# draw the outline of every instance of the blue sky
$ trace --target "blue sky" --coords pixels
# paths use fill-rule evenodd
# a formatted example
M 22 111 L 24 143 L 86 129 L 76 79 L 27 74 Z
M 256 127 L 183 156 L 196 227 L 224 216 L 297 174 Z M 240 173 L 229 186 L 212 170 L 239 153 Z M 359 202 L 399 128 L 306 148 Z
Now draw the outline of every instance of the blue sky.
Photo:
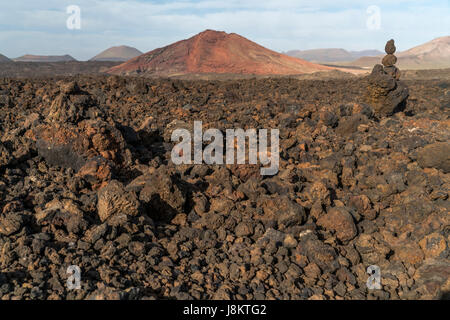
M 238 33 L 264 46 L 277 51 L 285 51 L 293 49 L 331 48 L 343 48 L 351 50 L 374 49 L 383 50 L 386 39 L 395 38 L 398 50 L 405 50 L 438 37 L 450 35 L 450 0 L 244 0 L 177 0 L 171 1 L 153 0 L 23 0 L 13 1 L 1 0 L 0 21 L 0 53 L 13 58 L 27 53 L 49 55 L 70 54 L 79 60 L 86 60 L 112 45 L 131 45 L 144 52 L 187 38 L 207 29 Z M 81 10 L 81 30 L 69 30 L 66 26 L 68 15 L 65 8 L 70 5 L 78 5 Z M 366 10 L 371 6 L 377 6 L 380 11 L 380 28 L 368 28 L 367 22 L 371 15 Z

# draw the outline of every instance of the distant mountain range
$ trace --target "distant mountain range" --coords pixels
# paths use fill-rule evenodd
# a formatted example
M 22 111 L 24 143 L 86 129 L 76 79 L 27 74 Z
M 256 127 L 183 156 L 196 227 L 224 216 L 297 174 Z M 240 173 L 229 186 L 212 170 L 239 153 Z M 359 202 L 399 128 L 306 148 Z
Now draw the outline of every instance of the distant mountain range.
M 342 62 L 347 62 L 355 60 L 361 57 L 368 56 L 376 56 L 382 54 L 382 52 L 377 50 L 352 51 L 348 51 L 344 49 L 338 48 L 328 48 L 324 49 L 300 50 L 294 50 L 285 52 L 285 54 L 312 62 L 319 63 Z
M 127 46 L 116 46 L 108 49 L 95 56 L 88 61 L 126 61 L 130 59 L 134 58 L 143 54 L 143 53 L 135 48 Z
M 16 62 L 59 62 L 78 61 L 69 55 L 54 56 L 34 55 L 33 55 L 28 54 L 14 59 L 12 59 Z
M 450 68 L 450 36 L 443 37 L 440 37 L 426 43 L 402 52 L 398 52 L 395 54 L 398 58 L 397 66 L 401 69 L 417 70 L 424 69 L 435 69 Z M 349 63 L 345 63 L 345 65 L 355 66 L 365 68 L 371 68 L 376 64 L 381 63 L 382 55 L 375 57 L 363 57 Z
M 0 55 L 0 63 L 5 62 L 11 62 L 11 60 L 5 56 L 1 54 Z
M 296 50 L 280 53 L 265 48 L 235 33 L 228 33 L 211 30 L 207 30 L 195 36 L 149 52 L 144 54 L 135 48 L 127 46 L 114 46 L 93 57 L 88 61 L 119 62 L 125 62 L 107 71 L 112 74 L 126 74 L 158 76 L 175 76 L 197 74 L 289 75 L 327 71 L 335 69 L 355 73 L 363 73 L 370 69 L 376 64 L 380 63 L 384 53 L 377 50 L 351 51 L 336 48 L 305 50 Z M 450 36 L 444 36 L 405 51 L 396 53 L 398 60 L 396 65 L 401 69 L 406 70 L 437 69 L 450 68 Z M 0 62 L 71 62 L 78 61 L 69 55 L 49 56 L 28 54 L 12 60 L 0 54 Z M 402 41 L 396 39 L 398 44 Z
M 164 76 L 176 76 L 190 74 L 230 74 L 279 75 L 300 74 L 331 70 L 332 68 L 311 63 L 304 60 L 281 54 L 263 47 L 237 34 L 211 30 L 207 30 L 188 39 L 180 41 L 165 47 L 154 50 L 130 60 L 118 66 L 111 68 L 108 72 L 112 74 L 129 75 Z

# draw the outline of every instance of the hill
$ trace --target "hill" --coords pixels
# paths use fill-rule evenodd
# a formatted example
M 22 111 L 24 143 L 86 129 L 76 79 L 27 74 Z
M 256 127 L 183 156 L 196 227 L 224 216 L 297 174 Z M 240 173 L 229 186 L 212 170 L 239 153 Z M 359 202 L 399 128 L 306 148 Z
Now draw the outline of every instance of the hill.
M 266 74 L 281 75 L 311 73 L 320 71 L 333 70 L 332 68 L 315 64 L 270 50 L 235 33 L 228 33 L 210 30 L 206 30 L 188 39 L 180 41 L 162 48 L 156 49 L 110 69 L 108 73 L 112 74 L 129 75 L 162 76 L 178 76 L 188 74 L 247 74 L 262 75 Z
M 105 50 L 92 58 L 88 61 L 126 61 L 136 57 L 142 55 L 143 53 L 135 48 L 127 46 L 116 46 Z

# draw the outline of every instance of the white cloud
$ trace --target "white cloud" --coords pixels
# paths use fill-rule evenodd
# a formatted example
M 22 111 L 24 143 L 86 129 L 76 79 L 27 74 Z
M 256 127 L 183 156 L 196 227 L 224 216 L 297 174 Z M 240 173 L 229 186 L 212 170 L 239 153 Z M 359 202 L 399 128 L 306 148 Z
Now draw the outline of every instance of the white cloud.
M 400 51 L 440 36 L 447 35 L 450 28 L 450 10 L 448 1 L 398 0 L 393 4 L 391 0 L 345 0 L 341 1 L 329 0 L 245 0 L 212 1 L 214 0 L 153 2 L 110 0 L 48 0 L 44 1 L 5 2 L 0 13 L 0 52 L 11 57 L 15 57 L 27 53 L 54 54 L 63 54 L 68 53 L 79 59 L 88 59 L 109 46 L 121 44 L 133 45 L 144 52 L 193 35 L 205 29 L 214 29 L 238 33 L 269 48 L 280 51 L 292 49 L 305 49 L 325 47 L 342 47 L 353 50 L 362 49 L 383 48 L 386 39 L 392 37 L 396 38 Z M 67 15 L 65 11 L 66 6 L 73 4 L 80 5 L 82 12 L 82 30 L 66 30 Z M 380 5 L 382 22 L 380 30 L 372 31 L 366 28 L 366 8 L 371 5 Z

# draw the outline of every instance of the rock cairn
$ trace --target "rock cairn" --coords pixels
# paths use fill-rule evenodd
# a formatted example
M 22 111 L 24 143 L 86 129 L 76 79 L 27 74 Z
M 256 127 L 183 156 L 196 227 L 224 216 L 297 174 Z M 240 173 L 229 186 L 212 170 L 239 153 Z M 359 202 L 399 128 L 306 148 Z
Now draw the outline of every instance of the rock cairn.
M 374 108 L 375 113 L 379 116 L 388 116 L 404 108 L 409 94 L 408 88 L 399 82 L 401 74 L 399 69 L 395 65 L 397 61 L 397 58 L 394 54 L 396 50 L 395 43 L 393 38 L 386 43 L 385 50 L 387 54 L 382 60 L 382 65 L 378 64 L 374 66 L 371 74 L 368 78 L 367 96 L 366 99 L 369 104 Z

